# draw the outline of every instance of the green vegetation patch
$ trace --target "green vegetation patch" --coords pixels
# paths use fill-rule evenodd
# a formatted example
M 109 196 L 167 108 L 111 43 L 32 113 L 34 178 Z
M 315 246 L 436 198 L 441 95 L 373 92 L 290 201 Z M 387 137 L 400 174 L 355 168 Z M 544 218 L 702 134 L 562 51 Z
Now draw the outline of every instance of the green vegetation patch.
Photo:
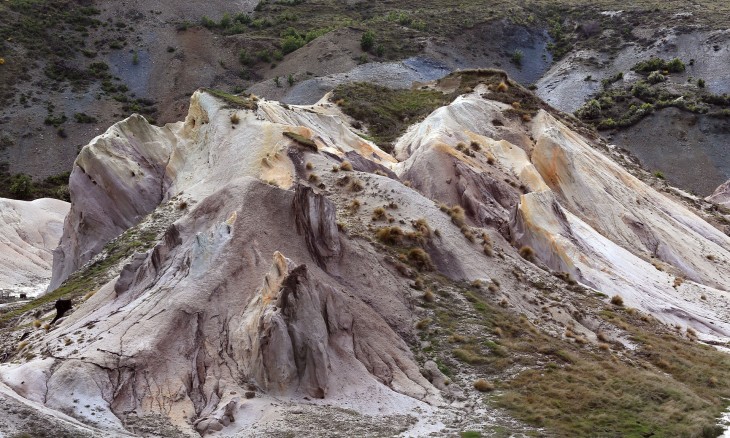
M 203 88 L 202 90 L 224 101 L 229 107 L 248 110 L 255 110 L 259 107 L 256 102 L 253 98 L 249 97 L 245 97 L 240 95 L 236 95 L 213 89 L 209 88 Z
M 695 80 L 690 77 L 686 83 L 672 82 L 668 80 L 670 74 L 684 71 L 685 65 L 680 59 L 664 60 L 657 58 L 653 58 L 638 63 L 632 68 L 646 77 L 633 83 L 623 83 L 619 86 L 614 85 L 624 78 L 620 73 L 602 81 L 602 90 L 574 113 L 578 118 L 600 129 L 622 128 L 632 126 L 657 110 L 669 107 L 696 114 L 702 114 L 718 118 L 730 118 L 730 97 L 726 94 L 718 95 L 708 92 L 702 79 Z
M 28 175 L 20 173 L 18 174 L 13 174 L 9 172 L 7 163 L 0 163 L 0 198 L 5 198 L 23 200 L 32 200 L 42 198 L 54 198 L 66 201 L 70 201 L 69 189 L 68 188 L 69 172 L 64 172 L 39 181 L 35 181 Z
M 377 85 L 366 83 L 350 83 L 338 86 L 333 92 L 331 99 L 338 104 L 344 113 L 366 124 L 369 130 L 369 134 L 380 148 L 389 152 L 393 150 L 393 142 L 405 131 L 407 127 L 428 115 L 434 110 L 448 103 L 449 97 L 440 92 L 431 90 L 397 90 Z
M 285 131 L 281 133 L 282 135 L 292 140 L 298 144 L 308 149 L 316 152 L 318 149 L 316 143 L 312 140 L 302 135 L 293 132 Z

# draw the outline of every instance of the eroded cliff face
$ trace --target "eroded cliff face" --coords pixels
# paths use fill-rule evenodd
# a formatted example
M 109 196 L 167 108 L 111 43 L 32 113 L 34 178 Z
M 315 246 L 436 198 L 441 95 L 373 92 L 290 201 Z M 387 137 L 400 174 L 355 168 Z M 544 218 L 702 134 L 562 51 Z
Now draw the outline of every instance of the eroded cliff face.
M 506 104 L 484 98 L 487 88 L 481 85 L 412 127 L 397 143 L 395 159 L 358 135 L 334 105 L 325 102 L 311 107 L 290 107 L 267 101 L 195 92 L 187 120 L 158 129 L 136 115 L 119 123 L 82 150 L 71 177 L 72 204 L 54 260 L 52 289 L 90 260 L 102 258 L 119 234 L 141 222 L 157 222 L 165 231 L 150 250 L 129 255 L 112 273 L 115 277 L 76 302 L 78 308 L 47 331 L 33 331 L 15 356 L 19 362 L 0 367 L 0 380 L 19 395 L 45 409 L 68 413 L 103 434 L 228 435 L 279 430 L 291 407 L 350 408 L 373 419 L 363 427 L 372 435 L 393 435 L 418 424 L 419 433 L 442 430 L 444 416 L 485 415 L 460 385 L 447 378 L 429 355 L 433 345 L 419 332 L 437 317 L 430 303 L 451 301 L 452 310 L 472 301 L 449 293 L 469 285 L 490 285 L 489 293 L 542 330 L 560 335 L 566 325 L 593 344 L 606 325 L 595 310 L 548 306 L 538 291 L 544 289 L 620 294 L 630 305 L 714 339 L 729 336 L 728 318 L 715 303 L 725 300 L 730 240 L 687 208 L 636 179 L 545 110 L 532 117 L 515 117 Z M 446 283 L 441 295 L 421 292 L 424 277 Z M 631 344 L 625 334 L 616 334 L 616 343 Z
M 56 248 L 62 232 L 64 218 L 69 210 L 69 204 L 55 199 L 41 199 L 30 202 L 5 199 L 0 199 L 0 290 L 11 291 L 15 294 L 24 293 L 31 297 L 44 292 L 50 280 L 50 269 L 52 265 L 52 251 Z

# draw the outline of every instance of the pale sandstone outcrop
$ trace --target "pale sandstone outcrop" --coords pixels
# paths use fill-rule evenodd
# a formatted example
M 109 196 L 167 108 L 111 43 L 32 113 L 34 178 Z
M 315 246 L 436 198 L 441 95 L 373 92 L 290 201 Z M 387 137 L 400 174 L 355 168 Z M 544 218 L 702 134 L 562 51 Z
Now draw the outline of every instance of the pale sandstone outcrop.
M 44 292 L 50 280 L 50 271 L 52 264 L 52 252 L 57 246 L 62 234 L 64 219 L 69 210 L 70 204 L 56 199 L 40 199 L 31 202 L 6 199 L 0 199 L 0 290 L 8 290 L 16 293 L 26 293 L 29 297 Z

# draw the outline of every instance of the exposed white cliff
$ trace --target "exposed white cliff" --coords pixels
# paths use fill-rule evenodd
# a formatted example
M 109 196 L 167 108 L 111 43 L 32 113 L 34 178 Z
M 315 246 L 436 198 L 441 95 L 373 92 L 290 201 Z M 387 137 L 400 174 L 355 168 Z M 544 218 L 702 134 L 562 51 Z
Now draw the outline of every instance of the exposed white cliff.
M 61 237 L 64 219 L 69 209 L 69 203 L 53 199 L 41 199 L 29 202 L 5 199 L 0 199 L 0 290 L 11 291 L 15 294 L 24 293 L 30 296 L 35 296 L 45 290 L 50 280 L 50 270 L 52 263 L 52 251 L 56 248 Z

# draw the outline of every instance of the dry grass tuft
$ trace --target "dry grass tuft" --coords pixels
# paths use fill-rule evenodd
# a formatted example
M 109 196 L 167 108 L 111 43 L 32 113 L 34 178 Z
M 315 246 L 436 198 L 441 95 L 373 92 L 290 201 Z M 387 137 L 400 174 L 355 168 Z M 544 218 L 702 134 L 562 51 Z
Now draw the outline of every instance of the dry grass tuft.
M 383 243 L 390 245 L 396 245 L 401 244 L 404 236 L 404 233 L 400 227 L 394 226 L 387 226 L 378 229 L 375 234 L 376 238 Z
M 421 248 L 413 248 L 408 251 L 408 259 L 418 270 L 423 271 L 430 271 L 434 269 L 433 263 L 429 255 L 426 251 Z
M 364 184 L 361 180 L 357 179 L 353 179 L 350 183 L 349 186 L 349 190 L 353 192 L 358 192 L 363 190 L 364 188 Z
M 432 322 L 433 321 L 429 318 L 425 318 L 417 322 L 416 327 L 417 329 L 422 330 L 428 327 Z
M 356 212 L 360 209 L 361 205 L 361 202 L 357 199 L 355 199 L 349 204 L 348 208 L 351 213 L 355 213 Z
M 345 171 L 352 171 L 353 169 L 353 167 L 351 163 L 347 161 L 343 161 L 339 166 L 340 170 Z
M 611 298 L 610 303 L 616 306 L 623 306 L 624 304 L 623 298 L 619 295 L 615 295 Z
M 465 213 L 464 209 L 460 206 L 453 206 L 450 208 L 445 206 L 440 208 L 444 211 L 450 216 L 453 223 L 458 226 L 461 227 L 465 226 Z
M 520 248 L 519 252 L 520 256 L 526 260 L 530 261 L 534 261 L 535 255 L 535 253 L 532 247 L 525 245 Z
M 431 236 L 431 229 L 427 222 L 425 218 L 420 218 L 412 223 L 412 225 L 423 237 L 428 238 Z
M 377 207 L 373 210 L 372 219 L 374 221 L 376 221 L 387 218 L 386 211 L 383 207 Z
M 477 390 L 481 392 L 486 392 L 493 391 L 495 388 L 494 384 L 484 379 L 478 379 L 473 383 L 473 387 Z

